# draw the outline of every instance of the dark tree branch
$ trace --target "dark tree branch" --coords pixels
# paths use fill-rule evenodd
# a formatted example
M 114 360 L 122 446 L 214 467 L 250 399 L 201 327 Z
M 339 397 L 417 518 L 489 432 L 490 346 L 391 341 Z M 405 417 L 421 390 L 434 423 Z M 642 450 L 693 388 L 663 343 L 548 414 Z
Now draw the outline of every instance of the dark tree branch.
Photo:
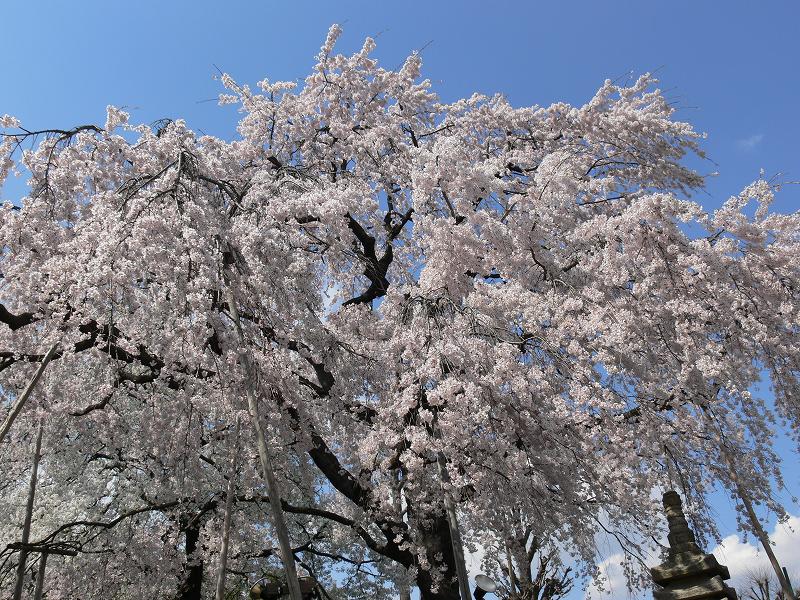
M 25 312 L 15 315 L 9 312 L 4 305 L 0 304 L 0 322 L 4 323 L 12 330 L 16 330 L 32 323 L 36 321 L 33 313 Z
M 370 282 L 368 288 L 361 294 L 344 302 L 343 306 L 354 304 L 369 304 L 374 300 L 385 295 L 390 284 L 387 275 L 388 269 L 393 259 L 393 250 L 391 241 L 387 241 L 386 251 L 379 260 L 375 252 L 376 242 L 374 237 L 368 234 L 357 220 L 348 214 L 348 226 L 351 230 L 360 244 L 361 249 L 356 248 L 356 252 L 365 265 L 364 274 Z

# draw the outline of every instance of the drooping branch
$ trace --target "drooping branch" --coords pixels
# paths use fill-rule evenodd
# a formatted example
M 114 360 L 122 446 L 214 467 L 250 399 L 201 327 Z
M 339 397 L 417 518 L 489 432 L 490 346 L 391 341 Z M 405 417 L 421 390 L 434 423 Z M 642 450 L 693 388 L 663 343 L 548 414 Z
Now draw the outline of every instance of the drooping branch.
M 388 540 L 379 553 L 398 561 L 406 566 L 410 566 L 408 552 L 401 549 L 402 543 L 397 543 L 396 538 L 405 539 L 407 535 L 407 524 L 380 516 L 382 511 L 370 490 L 362 485 L 359 480 L 348 471 L 312 425 L 303 420 L 297 408 L 284 400 L 280 392 L 274 391 L 274 399 L 286 412 L 290 419 L 290 425 L 297 436 L 303 436 L 307 430 L 311 443 L 308 454 L 314 463 L 327 479 L 333 487 L 371 517 Z

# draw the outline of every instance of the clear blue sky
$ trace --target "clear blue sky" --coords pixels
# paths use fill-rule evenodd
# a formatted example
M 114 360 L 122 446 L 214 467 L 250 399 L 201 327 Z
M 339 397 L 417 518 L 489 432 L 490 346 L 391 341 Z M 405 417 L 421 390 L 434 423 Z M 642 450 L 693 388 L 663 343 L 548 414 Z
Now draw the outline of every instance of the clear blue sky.
M 605 78 L 622 79 L 653 70 L 679 110 L 678 117 L 710 135 L 703 145 L 712 161 L 698 164 L 700 172 L 720 172 L 695 199 L 711 209 L 758 176 L 760 169 L 781 181 L 800 180 L 800 119 L 797 112 L 800 81 L 800 3 L 692 0 L 579 2 L 491 1 L 314 2 L 104 1 L 54 2 L 6 2 L 2 12 L 3 81 L 0 85 L 0 112 L 15 115 L 29 128 L 63 127 L 91 122 L 104 123 L 106 104 L 128 107 L 136 121 L 150 122 L 162 117 L 185 118 L 194 129 L 230 138 L 238 115 L 234 109 L 215 105 L 221 87 L 213 78 L 219 68 L 245 84 L 265 78 L 294 80 L 306 75 L 331 23 L 338 22 L 345 28 L 338 49 L 355 51 L 367 35 L 378 38 L 377 56 L 386 66 L 397 66 L 411 50 L 423 48 L 424 72 L 445 101 L 475 93 L 503 92 L 516 105 L 586 102 Z M 796 211 L 800 187 L 790 185 L 778 198 L 777 210 Z M 726 501 L 718 504 L 726 534 L 734 527 Z M 790 458 L 789 480 L 798 481 L 795 455 Z M 1 195 L 11 198 L 20 187 L 11 182 Z
M 1 34 L 4 48 L 4 79 L 0 87 L 0 110 L 20 117 L 29 128 L 103 121 L 107 103 L 131 107 L 135 119 L 150 121 L 164 117 L 184 117 L 195 129 L 230 137 L 236 113 L 205 100 L 216 97 L 221 87 L 212 78 L 217 66 L 243 82 L 304 78 L 331 22 L 343 24 L 345 31 L 338 48 L 355 51 L 368 34 L 378 39 L 377 57 L 394 67 L 412 50 L 424 47 L 424 74 L 433 80 L 445 101 L 478 92 L 506 94 L 514 104 L 583 103 L 603 81 L 655 70 L 682 117 L 710 135 L 705 146 L 713 162 L 701 166 L 705 172 L 720 171 L 700 198 L 705 204 L 716 204 L 756 177 L 763 166 L 768 177 L 781 171 L 786 179 L 800 180 L 800 154 L 795 147 L 800 131 L 796 109 L 800 80 L 800 6 L 797 2 L 695 1 L 488 1 L 317 2 L 99 1 L 62 2 L 29 0 L 4 3 Z M 785 196 L 778 206 L 793 211 Z

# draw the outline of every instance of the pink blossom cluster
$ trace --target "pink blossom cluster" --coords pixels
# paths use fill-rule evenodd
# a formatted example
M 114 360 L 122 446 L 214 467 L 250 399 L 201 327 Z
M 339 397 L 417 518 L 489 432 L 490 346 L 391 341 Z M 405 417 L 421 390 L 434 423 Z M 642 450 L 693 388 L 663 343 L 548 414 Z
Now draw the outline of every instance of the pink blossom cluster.
M 105 125 L 33 132 L 8 115 L 0 118 L 0 182 L 15 171 L 29 174 L 29 194 L 0 209 L 0 388 L 9 411 L 51 344 L 60 349 L 1 449 L 0 589 L 11 589 L 16 555 L 6 547 L 18 539 L 36 426 L 44 422 L 45 443 L 31 539 L 77 548 L 77 557 L 48 559 L 49 597 L 211 597 L 227 482 L 234 477 L 229 586 L 242 585 L 279 566 L 245 398 L 246 386 L 258 389 L 260 417 L 274 454 L 298 564 L 345 597 L 388 596 L 409 577 L 426 598 L 457 598 L 442 497 L 454 498 L 466 543 L 501 549 L 524 533 L 553 541 L 591 566 L 597 531 L 656 533 L 662 528 L 652 490 L 682 486 L 701 536 L 716 534 L 705 499 L 716 482 L 731 487 L 731 468 L 756 502 L 783 514 L 773 492 L 781 484 L 780 461 L 770 446 L 777 421 L 800 432 L 798 314 L 800 217 L 769 212 L 775 189 L 760 179 L 712 213 L 686 198 L 704 179 L 682 163 L 687 153 L 701 155 L 698 132 L 679 120 L 649 75 L 624 88 L 607 81 L 585 106 L 513 107 L 504 97 L 476 95 L 450 104 L 439 101 L 415 53 L 397 70 L 383 69 L 372 56 L 372 39 L 351 57 L 334 53 L 340 28 L 334 26 L 303 84 L 262 81 L 255 91 L 224 74 L 221 104 L 239 104 L 243 115 L 233 142 L 195 133 L 182 120 L 135 126 L 123 110 L 109 106 Z M 243 373 L 228 293 L 235 298 L 255 375 L 249 381 Z M 775 402 L 750 391 L 768 376 Z M 439 454 L 446 458 L 446 481 L 436 468 Z M 640 550 L 632 537 L 625 550 Z

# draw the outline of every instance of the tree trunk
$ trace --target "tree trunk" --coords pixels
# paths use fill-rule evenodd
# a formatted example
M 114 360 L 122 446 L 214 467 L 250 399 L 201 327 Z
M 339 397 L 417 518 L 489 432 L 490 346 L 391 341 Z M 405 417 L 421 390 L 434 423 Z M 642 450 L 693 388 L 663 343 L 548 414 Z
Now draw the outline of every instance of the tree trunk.
M 461 600 L 459 585 L 447 514 L 443 506 L 441 511 L 424 522 L 421 527 L 423 543 L 432 570 L 419 569 L 417 575 L 417 584 L 420 589 L 420 600 Z M 436 591 L 433 590 L 434 582 L 431 571 L 434 571 L 441 573 L 441 580 Z M 442 557 L 443 561 L 436 560 L 437 555 Z
M 202 600 L 202 586 L 204 567 L 203 561 L 198 559 L 195 563 L 195 556 L 200 535 L 200 527 L 199 523 L 195 522 L 187 526 L 184 531 L 185 535 L 185 549 L 187 565 L 186 577 L 180 591 L 179 600 Z
M 462 600 L 470 600 L 470 592 L 466 565 L 461 537 L 454 503 L 449 492 L 445 487 L 450 481 L 446 466 L 446 460 L 443 453 L 439 452 L 437 456 L 437 461 L 441 480 L 443 484 L 444 501 L 448 522 L 448 529 L 450 534 L 453 559 L 456 569 L 460 592 L 460 596 Z

